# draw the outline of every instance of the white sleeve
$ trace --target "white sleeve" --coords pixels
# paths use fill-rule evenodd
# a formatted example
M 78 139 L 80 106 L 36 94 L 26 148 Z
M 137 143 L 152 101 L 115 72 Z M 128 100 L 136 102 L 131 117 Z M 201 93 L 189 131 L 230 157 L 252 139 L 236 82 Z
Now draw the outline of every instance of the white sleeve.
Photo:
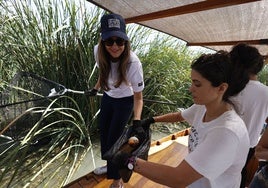
M 131 51 L 130 67 L 128 71 L 128 76 L 129 82 L 130 82 L 134 92 L 139 92 L 143 90 L 144 89 L 144 85 L 143 70 L 142 65 L 138 57 L 132 52 Z
M 144 88 L 143 73 L 143 72 L 141 64 L 138 64 L 138 66 L 135 72 L 134 73 L 134 74 L 132 78 L 134 79 L 131 80 L 131 84 L 134 92 L 139 92 L 143 90 Z
M 238 147 L 239 140 L 235 133 L 228 129 L 224 128 L 215 128 L 208 132 L 207 135 L 202 142 L 198 146 L 195 150 L 188 154 L 185 159 L 189 164 L 191 166 L 198 172 L 205 177 L 209 179 L 213 179 L 217 177 L 230 167 L 233 162 L 235 158 L 236 152 L 239 148 Z
M 196 118 L 197 118 L 196 116 L 198 115 L 198 119 L 199 117 L 199 112 L 202 108 L 201 105 L 199 105 L 193 104 L 193 105 L 186 109 L 181 112 L 182 117 L 190 124 L 192 125 L 195 118 Z M 201 113 L 200 115 L 202 115 Z

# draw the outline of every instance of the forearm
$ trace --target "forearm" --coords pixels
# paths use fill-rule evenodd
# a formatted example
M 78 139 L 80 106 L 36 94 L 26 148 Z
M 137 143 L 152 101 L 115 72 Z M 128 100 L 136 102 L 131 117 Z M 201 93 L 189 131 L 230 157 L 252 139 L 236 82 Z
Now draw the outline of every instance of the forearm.
M 99 90 L 100 88 L 100 78 L 98 76 L 98 79 L 94 87 L 94 89 Z
M 141 159 L 137 159 L 135 169 L 134 167 L 134 171 L 151 180 L 160 184 L 169 186 L 170 187 L 175 187 L 179 188 L 181 187 L 185 188 L 187 185 L 185 181 L 183 179 L 176 175 L 177 173 L 176 167 L 173 167 L 159 164 L 145 161 Z
M 156 122 L 179 122 L 185 120 L 182 117 L 180 112 L 173 112 L 175 113 L 170 113 L 158 116 L 153 117 L 153 118 L 155 121 Z
M 143 107 L 143 97 L 141 92 L 137 93 L 135 93 L 134 96 L 134 110 L 133 108 L 134 113 L 133 120 L 140 120 L 141 118 L 142 111 Z

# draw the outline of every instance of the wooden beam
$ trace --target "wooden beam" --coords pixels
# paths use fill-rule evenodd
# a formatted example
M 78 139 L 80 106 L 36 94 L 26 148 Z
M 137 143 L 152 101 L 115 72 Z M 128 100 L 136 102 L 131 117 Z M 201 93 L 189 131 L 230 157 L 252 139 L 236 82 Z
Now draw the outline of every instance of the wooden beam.
M 126 23 L 135 23 L 145 21 L 162 18 L 174 16 L 191 13 L 207 10 L 219 8 L 247 3 L 259 1 L 261 0 L 231 0 L 233 1 L 225 0 L 206 0 L 208 1 L 204 1 L 187 5 L 164 10 L 150 13 L 133 17 L 127 18 L 125 18 Z
M 191 43 L 187 43 L 187 46 L 219 46 L 234 45 L 240 43 L 245 43 L 253 45 L 268 45 L 268 39 L 261 39 L 257 40 L 248 40 L 232 41 L 228 41 L 212 42 L 201 42 Z

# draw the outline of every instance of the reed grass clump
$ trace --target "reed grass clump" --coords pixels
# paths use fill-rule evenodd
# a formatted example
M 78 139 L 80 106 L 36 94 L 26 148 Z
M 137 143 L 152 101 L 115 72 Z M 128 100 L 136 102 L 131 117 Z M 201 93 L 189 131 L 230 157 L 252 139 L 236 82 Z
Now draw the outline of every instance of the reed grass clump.
M 78 167 L 81 161 L 80 161 L 88 152 L 92 152 L 92 145 L 89 134 L 88 128 L 85 123 L 79 108 L 75 101 L 71 97 L 63 96 L 53 100 L 48 106 L 41 107 L 33 107 L 28 109 L 13 121 L 9 123 L 7 129 L 1 131 L 0 160 L 1 171 L 0 176 L 1 187 L 37 187 L 41 185 L 44 187 L 48 186 L 61 187 L 69 181 L 72 175 Z M 19 125 L 24 127 L 20 129 L 20 137 L 16 137 L 10 133 L 11 131 L 15 132 Z M 27 119 L 30 121 L 24 121 L 27 116 L 31 117 L 36 116 L 40 117 L 34 122 L 34 118 Z M 68 102 L 70 107 L 63 107 L 60 105 L 64 100 L 64 103 Z M 95 161 L 93 157 L 91 161 Z

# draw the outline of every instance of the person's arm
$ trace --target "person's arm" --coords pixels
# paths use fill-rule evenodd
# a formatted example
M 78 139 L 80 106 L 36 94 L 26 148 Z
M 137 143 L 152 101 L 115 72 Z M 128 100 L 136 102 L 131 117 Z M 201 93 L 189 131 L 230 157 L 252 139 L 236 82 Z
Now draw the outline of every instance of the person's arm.
M 146 129 L 147 129 L 151 126 L 150 125 L 156 122 L 171 122 L 169 123 L 182 122 L 186 120 L 182 117 L 181 112 L 173 112 L 175 113 L 170 113 L 166 114 L 153 117 L 151 117 L 141 120 L 141 126 Z
M 140 120 L 141 118 L 142 111 L 143 107 L 143 97 L 142 92 L 134 92 L 134 113 L 133 120 Z
M 268 129 L 266 129 L 263 134 L 260 140 L 255 149 L 255 156 L 259 159 L 261 159 L 268 160 Z
M 206 134 L 210 136 L 205 136 L 195 149 L 187 155 L 183 161 L 176 167 L 172 167 L 145 161 L 138 158 L 133 162 L 134 170 L 138 173 L 152 180 L 161 184 L 166 185 L 170 187 L 185 187 L 199 179 L 205 176 L 206 178 L 210 179 L 214 179 L 218 177 L 230 167 L 236 157 L 235 152 L 239 147 L 239 141 L 234 133 L 228 129 L 224 128 L 215 128 Z M 221 165 L 217 165 L 221 160 Z
M 98 76 L 98 79 L 94 87 L 94 89 L 99 90 L 100 88 L 100 76 Z
M 100 79 L 98 76 L 98 79 L 95 85 L 92 89 L 88 90 L 85 91 L 85 95 L 90 96 L 96 96 L 100 88 Z
M 181 187 L 185 188 L 186 186 L 203 177 L 203 176 L 196 171 L 184 160 L 176 167 L 173 167 L 155 163 L 149 162 L 141 159 L 137 159 L 134 171 L 149 179 L 158 183 L 172 187 L 180 188 Z
M 181 112 L 173 112 L 175 113 L 170 113 L 158 116 L 153 117 L 154 121 L 157 122 L 179 122 L 184 121 L 184 119 L 181 114 Z

